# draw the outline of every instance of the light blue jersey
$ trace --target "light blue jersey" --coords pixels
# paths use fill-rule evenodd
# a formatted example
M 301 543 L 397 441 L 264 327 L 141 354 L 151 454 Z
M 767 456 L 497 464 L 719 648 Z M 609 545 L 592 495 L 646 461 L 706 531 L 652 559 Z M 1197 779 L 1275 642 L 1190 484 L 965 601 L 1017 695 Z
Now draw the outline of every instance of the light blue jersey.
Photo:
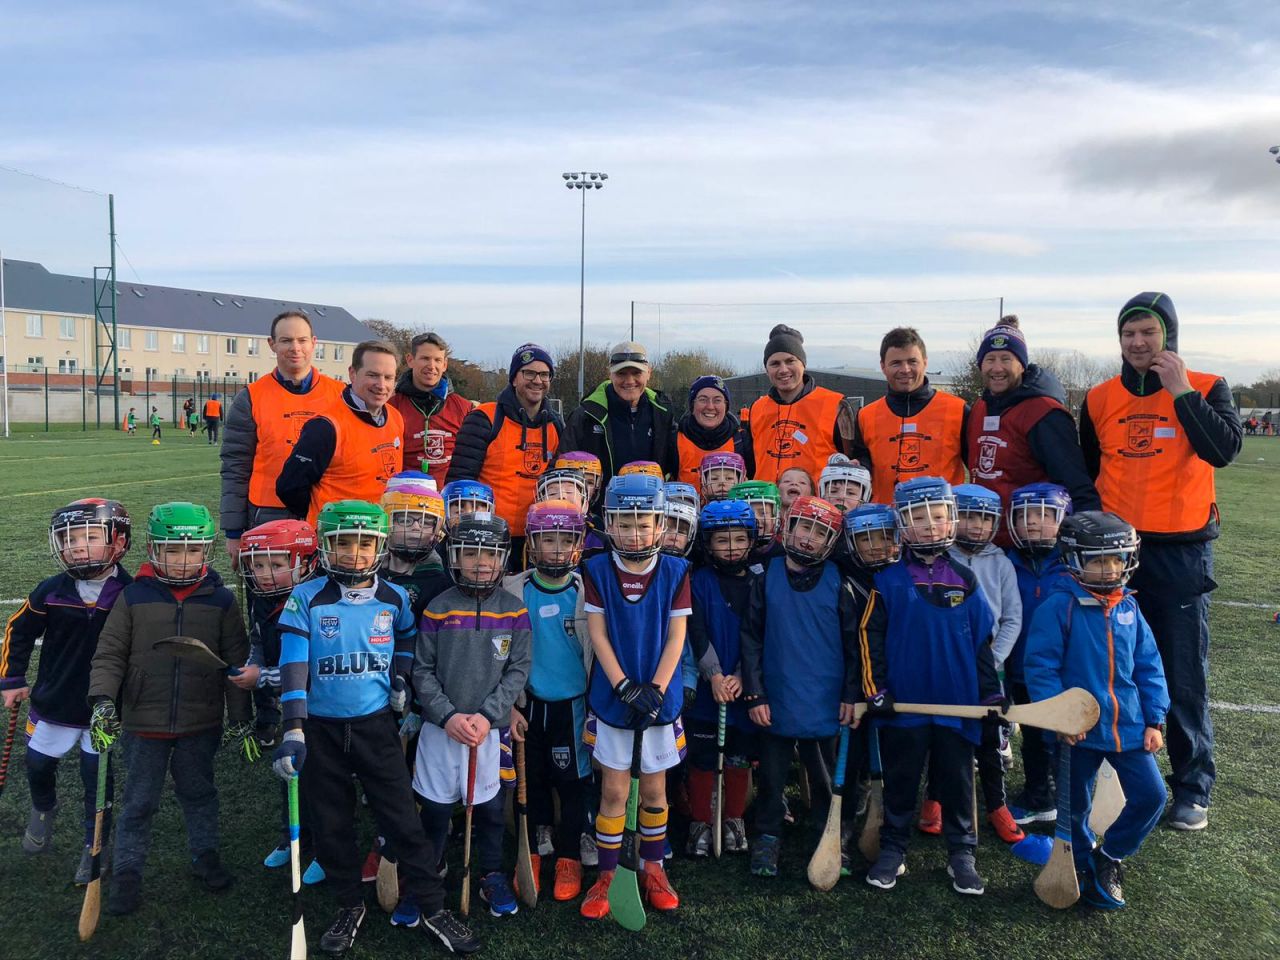
M 530 576 L 523 588 L 523 596 L 532 629 L 532 665 L 527 686 L 539 700 L 558 701 L 584 696 L 587 688 L 587 676 L 583 653 L 583 640 L 576 635 L 575 620 L 579 590 L 572 578 L 563 588 L 549 588 L 537 582 L 536 576 Z
M 377 579 L 372 589 L 346 588 L 323 576 L 294 588 L 277 622 L 281 640 L 282 710 L 286 721 L 311 716 L 338 719 L 366 716 L 388 707 L 392 669 L 407 675 L 411 670 L 416 627 L 407 593 L 399 586 Z

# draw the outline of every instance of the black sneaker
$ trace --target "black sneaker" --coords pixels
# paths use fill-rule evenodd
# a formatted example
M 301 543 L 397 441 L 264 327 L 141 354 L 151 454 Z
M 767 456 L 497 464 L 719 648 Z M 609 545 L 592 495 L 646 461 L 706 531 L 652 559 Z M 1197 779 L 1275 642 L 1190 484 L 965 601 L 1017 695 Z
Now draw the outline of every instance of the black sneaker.
M 985 889 L 983 880 L 977 872 L 974 854 L 968 850 L 952 853 L 949 857 L 948 874 L 953 880 L 953 889 L 962 894 L 971 895 L 982 895 Z
M 138 910 L 141 903 L 142 881 L 141 874 L 133 871 L 114 873 L 109 889 L 106 908 L 108 914 L 117 916 L 131 914 Z
M 448 909 L 442 909 L 436 913 L 422 920 L 422 926 L 428 934 L 436 937 L 447 950 L 453 953 L 468 954 L 477 952 L 481 945 L 479 940 L 465 924 Z
M 906 869 L 903 854 L 882 848 L 876 863 L 871 867 L 866 876 L 866 882 L 870 885 L 886 890 L 893 889 L 899 877 L 906 873 Z
M 366 908 L 362 903 L 353 907 L 341 908 L 336 919 L 320 938 L 320 949 L 329 954 L 340 955 L 351 948 L 361 925 L 366 915 Z
M 1096 848 L 1090 856 L 1090 882 L 1082 887 L 1082 895 L 1088 903 L 1098 909 L 1109 910 L 1117 910 L 1126 906 L 1122 890 L 1123 874 L 1121 863 L 1108 857 Z
M 228 889 L 234 882 L 234 878 L 221 864 L 219 855 L 217 851 L 209 851 L 196 858 L 193 862 L 192 869 L 194 874 L 204 885 L 207 889 L 213 892 L 219 892 Z

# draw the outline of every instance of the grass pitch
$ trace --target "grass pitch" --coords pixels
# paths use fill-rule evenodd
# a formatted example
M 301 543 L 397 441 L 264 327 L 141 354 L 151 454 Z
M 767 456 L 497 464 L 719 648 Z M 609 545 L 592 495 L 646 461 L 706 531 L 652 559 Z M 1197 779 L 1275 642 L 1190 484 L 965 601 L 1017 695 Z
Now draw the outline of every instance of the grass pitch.
M 1259 958 L 1280 956 L 1280 785 L 1271 751 L 1280 740 L 1280 713 L 1215 709 L 1219 774 L 1209 830 L 1190 836 L 1159 827 L 1126 871 L 1127 910 L 1108 916 L 1081 908 L 1057 914 L 1041 905 L 1030 890 L 1035 868 L 1014 859 L 983 829 L 978 864 L 988 883 L 985 897 L 961 897 L 950 890 L 941 839 L 914 837 L 908 873 L 893 892 L 876 891 L 854 874 L 826 895 L 810 891 L 803 877 L 809 848 L 804 817 L 784 839 L 783 875 L 768 882 L 749 877 L 744 857 L 697 863 L 677 857 L 670 872 L 684 903 L 675 917 L 653 916 L 642 935 L 629 935 L 611 922 L 589 926 L 572 905 L 551 902 L 548 888 L 538 908 L 499 923 L 482 913 L 474 918 L 488 957 L 592 958 L 633 954 L 688 958 L 958 958 L 1016 960 L 1127 958 Z M 31 859 L 18 846 L 29 802 L 19 743 L 0 808 L 0 957 L 27 960 L 283 957 L 289 940 L 288 871 L 266 871 L 259 863 L 277 839 L 280 790 L 265 761 L 248 767 L 228 750 L 219 756 L 223 860 L 237 876 L 237 886 L 222 896 L 209 895 L 190 877 L 180 812 L 170 791 L 162 800 L 144 883 L 145 906 L 131 918 L 103 917 L 94 940 L 80 945 L 75 932 L 83 893 L 69 883 L 79 855 L 81 787 L 74 762 L 63 762 L 59 778 L 61 811 L 54 854 Z M 0 559 L 0 615 L 11 616 L 34 583 L 56 569 L 47 549 L 47 521 L 52 509 L 80 496 L 108 495 L 125 503 L 139 532 L 127 561 L 132 570 L 143 560 L 143 522 L 153 503 L 186 498 L 218 508 L 218 450 L 169 428 L 158 447 L 140 430 L 136 437 L 112 433 L 25 435 L 0 443 L 0 477 L 7 537 Z M 1214 700 L 1227 704 L 1280 705 L 1280 627 L 1268 621 L 1280 608 L 1280 440 L 1248 439 L 1238 464 L 1217 473 L 1224 534 L 1218 545 L 1211 680 Z M 393 930 L 368 893 L 371 910 L 353 953 L 354 957 L 405 956 L 433 951 L 420 932 Z M 304 893 L 312 953 L 334 910 L 323 885 Z M 224 553 L 216 564 L 227 575 Z

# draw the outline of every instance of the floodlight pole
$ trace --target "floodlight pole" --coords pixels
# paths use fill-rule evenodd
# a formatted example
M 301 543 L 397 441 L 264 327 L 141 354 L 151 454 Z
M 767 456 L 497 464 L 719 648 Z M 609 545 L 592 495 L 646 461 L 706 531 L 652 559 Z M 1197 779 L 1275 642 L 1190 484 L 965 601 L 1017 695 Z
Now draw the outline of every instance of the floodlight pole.
M 0 252 L 0 340 L 2 340 L 4 385 L 3 390 L 3 419 L 4 435 L 7 439 L 10 435 L 9 395 L 9 379 L 12 362 L 12 358 L 9 354 L 7 340 L 7 318 L 5 310 L 4 262 L 2 249 Z
M 587 191 L 591 189 L 602 189 L 608 177 L 607 173 L 587 171 L 562 173 L 562 178 L 567 189 L 577 189 L 582 192 L 580 248 L 580 324 L 578 382 L 578 395 L 580 399 L 585 395 L 585 200 Z

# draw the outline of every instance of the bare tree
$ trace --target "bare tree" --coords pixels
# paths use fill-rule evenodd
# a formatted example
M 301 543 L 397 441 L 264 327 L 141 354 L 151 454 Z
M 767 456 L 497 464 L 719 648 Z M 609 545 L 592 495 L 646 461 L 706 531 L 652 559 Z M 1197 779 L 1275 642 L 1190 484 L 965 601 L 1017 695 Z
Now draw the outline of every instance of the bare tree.
M 1079 409 L 1088 390 L 1118 374 L 1120 367 L 1119 359 L 1105 359 L 1086 354 L 1078 350 L 1066 350 L 1051 348 L 1041 348 L 1032 353 L 1033 362 L 1054 374 L 1066 390 L 1068 407 L 1074 411 Z

